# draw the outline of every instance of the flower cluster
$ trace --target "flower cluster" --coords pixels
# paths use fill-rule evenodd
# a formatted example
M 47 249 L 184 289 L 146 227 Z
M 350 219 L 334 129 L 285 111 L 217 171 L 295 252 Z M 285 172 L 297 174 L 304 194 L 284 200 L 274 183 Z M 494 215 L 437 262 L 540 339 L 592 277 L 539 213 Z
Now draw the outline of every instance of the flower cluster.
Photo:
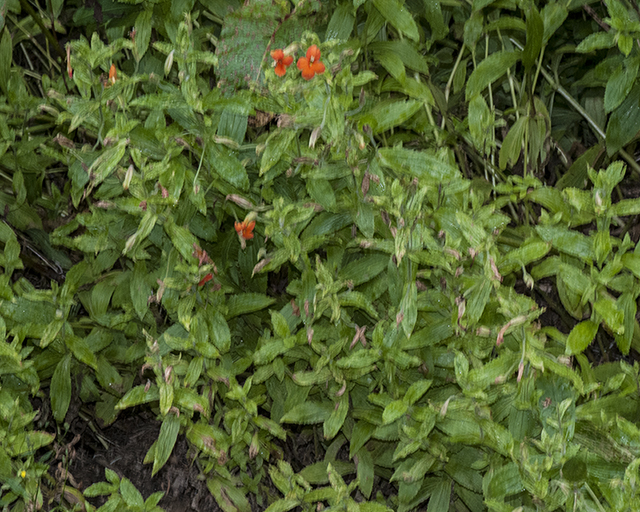
M 301 73 L 302 77 L 306 80 L 310 80 L 317 74 L 322 74 L 325 70 L 325 65 L 320 61 L 321 53 L 317 45 L 313 45 L 306 51 L 306 56 L 298 59 L 297 66 Z M 287 67 L 293 63 L 293 57 L 285 55 L 283 49 L 276 49 L 270 53 L 275 62 L 275 72 L 277 76 L 281 77 L 285 75 Z

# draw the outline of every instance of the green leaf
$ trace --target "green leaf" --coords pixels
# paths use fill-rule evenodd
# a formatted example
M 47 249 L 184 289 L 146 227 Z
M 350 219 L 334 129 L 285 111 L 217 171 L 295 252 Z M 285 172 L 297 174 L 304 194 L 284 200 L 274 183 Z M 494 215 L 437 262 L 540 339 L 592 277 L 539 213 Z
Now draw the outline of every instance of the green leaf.
M 50 391 L 51 406 L 53 415 L 57 422 L 63 422 L 70 404 L 71 398 L 71 380 L 70 373 L 71 355 L 69 352 L 59 361 L 54 372 L 51 380 Z
M 333 439 L 340 431 L 348 414 L 349 408 L 349 393 L 345 392 L 339 399 L 336 405 L 330 415 L 325 421 L 323 426 L 324 438 L 328 440 Z
M 374 134 L 382 133 L 404 123 L 412 117 L 417 111 L 423 107 L 423 102 L 416 100 L 381 100 L 376 102 L 374 107 L 357 118 L 359 129 L 368 124 Z
M 400 304 L 400 312 L 403 317 L 401 324 L 406 337 L 410 338 L 417 320 L 417 287 L 414 280 L 406 285 L 402 300 Z
M 599 314 L 610 329 L 616 334 L 620 335 L 624 334 L 624 313 L 618 308 L 616 300 L 608 297 L 603 297 L 593 303 L 594 310 Z
M 222 179 L 243 191 L 249 190 L 249 181 L 246 169 L 238 159 L 235 151 L 218 144 L 211 144 L 208 151 L 209 163 L 213 171 L 217 173 Z
M 97 370 L 98 362 L 94 353 L 90 348 L 85 339 L 74 335 L 69 335 L 65 337 L 65 344 L 72 352 L 76 359 L 96 370 Z
M 526 20 L 526 43 L 522 55 L 522 61 L 527 71 L 531 69 L 537 62 L 542 46 L 544 31 L 544 26 L 543 21 L 535 5 L 531 4 L 527 13 Z
M 413 383 L 411 385 L 407 391 L 403 399 L 407 404 L 412 405 L 422 397 L 430 387 L 433 381 L 431 380 L 420 379 Z
M 576 48 L 576 52 L 581 53 L 586 53 L 600 49 L 604 49 L 614 47 L 616 40 L 616 34 L 614 30 L 609 32 L 598 32 L 588 35 Z
M 231 341 L 231 333 L 227 322 L 220 312 L 216 312 L 212 315 L 208 316 L 207 321 L 209 329 L 209 337 L 214 346 L 223 354 L 229 352 Z
M 144 385 L 139 385 L 129 390 L 118 403 L 115 408 L 120 410 L 124 409 L 145 403 L 152 402 L 159 400 L 159 392 L 156 385 L 151 385 L 147 391 Z
M 581 233 L 567 229 L 561 226 L 539 225 L 536 230 L 542 239 L 546 242 L 550 242 L 557 250 L 586 261 L 592 261 L 594 258 L 593 245 L 593 240 Z
M 529 121 L 528 117 L 521 116 L 510 129 L 503 141 L 499 156 L 499 162 L 500 168 L 504 170 L 509 165 L 514 166 L 519 159 L 522 151 L 524 141 L 524 137 L 528 121 Z
M 94 187 L 101 183 L 115 170 L 116 166 L 124 156 L 129 140 L 125 138 L 120 140 L 112 147 L 110 147 L 103 151 L 98 158 L 96 158 L 87 173 L 91 178 L 92 185 Z
M 388 404 L 385 408 L 382 417 L 384 426 L 385 425 L 392 423 L 404 415 L 407 411 L 409 406 L 405 401 L 401 400 L 395 400 Z
M 343 2 L 336 8 L 326 29 L 325 36 L 325 41 L 336 40 L 347 40 L 351 34 L 355 22 L 355 18 L 353 14 L 353 6 L 348 2 Z
M 490 473 L 490 479 L 487 486 L 487 490 L 485 494 L 485 499 L 494 499 L 503 501 L 505 497 L 517 494 L 524 489 L 522 481 L 520 476 L 520 472 L 516 463 L 511 462 L 502 466 Z
M 220 507 L 225 512 L 251 512 L 251 507 L 248 500 L 241 489 L 236 487 L 231 482 L 219 477 L 215 477 L 207 479 L 207 487 Z
M 607 125 L 606 136 L 607 155 L 612 156 L 616 153 L 632 140 L 640 129 L 640 84 L 636 84 L 632 89 L 624 101 L 615 109 L 611 115 Z
M 452 180 L 460 177 L 460 173 L 459 169 L 428 153 L 409 150 L 402 148 L 383 148 L 378 151 L 378 155 L 381 164 L 392 169 L 397 172 L 403 171 L 424 181 L 423 186 L 433 184 L 433 182 L 443 182 Z
M 329 417 L 333 411 L 334 407 L 331 404 L 308 401 L 297 405 L 283 415 L 279 422 L 284 423 L 311 424 L 325 422 Z
M 0 88 L 5 96 L 8 93 L 7 88 L 10 74 L 12 59 L 12 48 L 13 50 L 11 34 L 9 30 L 0 30 L 2 33 L 2 37 L 0 40 Z
M 122 497 L 124 501 L 127 505 L 135 510 L 142 510 L 144 507 L 144 500 L 140 492 L 136 488 L 130 480 L 126 478 L 122 478 L 120 482 L 120 492 Z
M 394 0 L 373 0 L 373 3 L 383 17 L 402 34 L 415 41 L 419 41 L 419 35 L 417 26 L 411 14 L 402 1 Z
M 151 9 L 145 9 L 137 16 L 135 24 L 135 44 L 136 52 L 133 54 L 138 62 L 142 59 L 148 48 L 151 36 L 152 28 L 152 23 L 151 25 L 153 10 Z
M 636 79 L 640 61 L 636 58 L 631 59 L 625 59 L 614 71 L 607 82 L 604 98 L 604 106 L 605 112 L 609 113 L 618 107 L 625 99 L 631 90 Z
M 598 324 L 590 320 L 586 320 L 577 324 L 568 335 L 567 341 L 566 352 L 572 355 L 582 353 L 592 342 L 598 330 Z
M 471 74 L 467 83 L 466 92 L 466 98 L 469 100 L 481 92 L 495 81 L 505 74 L 508 69 L 517 63 L 521 56 L 521 51 L 501 51 L 493 53 L 483 60 Z
M 265 149 L 262 156 L 259 175 L 262 176 L 282 159 L 284 155 L 288 155 L 288 147 L 297 135 L 297 131 L 295 130 L 284 128 L 278 128 L 270 134 L 265 144 Z
M 227 316 L 228 319 L 245 314 L 255 312 L 263 309 L 271 305 L 276 301 L 274 299 L 261 294 L 253 293 L 245 293 L 243 294 L 237 294 L 230 297 L 227 302 L 228 311 Z
M 452 482 L 448 477 L 444 477 L 435 487 L 428 502 L 427 512 L 448 512 L 451 498 Z
M 153 295 L 153 290 L 147 283 L 148 272 L 145 260 L 136 261 L 134 268 L 132 277 L 130 283 L 130 292 L 133 305 L 136 313 L 141 321 L 149 310 L 148 305 L 149 297 Z
M 180 422 L 179 417 L 175 414 L 168 414 L 163 420 L 161 427 L 159 436 L 155 445 L 152 475 L 153 476 L 164 466 L 172 452 L 177 439 L 180 427 Z

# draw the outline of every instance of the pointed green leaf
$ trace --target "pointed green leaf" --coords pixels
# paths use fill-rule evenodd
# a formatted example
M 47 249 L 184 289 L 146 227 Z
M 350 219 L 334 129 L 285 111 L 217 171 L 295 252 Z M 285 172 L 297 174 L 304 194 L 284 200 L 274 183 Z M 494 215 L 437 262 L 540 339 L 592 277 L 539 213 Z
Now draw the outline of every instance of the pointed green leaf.
M 342 427 L 349 411 L 349 393 L 345 392 L 339 399 L 336 405 L 330 415 L 325 421 L 323 426 L 324 438 L 328 440 L 333 439 L 338 433 Z
M 71 353 L 67 353 L 58 363 L 51 379 L 50 392 L 51 406 L 53 415 L 57 422 L 63 422 L 70 404 L 71 398 L 71 379 L 70 375 Z
M 321 423 L 327 420 L 333 410 L 333 406 L 329 404 L 309 401 L 297 405 L 283 415 L 280 421 L 282 423 L 310 424 L 317 423 Z
M 586 320 L 577 324 L 568 335 L 566 350 L 568 354 L 580 354 L 591 344 L 598 330 L 598 324 L 590 320 Z
M 609 119 L 606 132 L 606 143 L 608 156 L 612 156 L 629 143 L 640 129 L 640 85 L 636 84 L 632 89 L 624 101 L 614 110 Z
M 144 500 L 140 492 L 136 488 L 130 480 L 126 478 L 122 478 L 120 482 L 120 492 L 123 499 L 126 504 L 130 507 L 135 510 L 143 510 L 144 504 Z
M 72 335 L 65 336 L 65 343 L 71 351 L 76 359 L 96 370 L 97 370 L 98 362 L 96 357 L 84 338 Z
M 486 88 L 505 74 L 508 69 L 517 63 L 521 56 L 521 51 L 498 51 L 490 55 L 480 63 L 470 76 L 467 83 L 466 94 L 467 101 L 482 92 Z
M 152 476 L 156 474 L 164 465 L 167 461 L 173 450 L 180 428 L 180 422 L 179 417 L 175 414 L 168 414 L 164 419 L 161 426 L 160 432 L 155 449 L 153 465 Z
M 417 26 L 410 12 L 405 5 L 403 1 L 393 0 L 373 0 L 373 3 L 383 17 L 395 28 L 402 34 L 415 41 L 419 41 L 419 35 Z
M 424 185 L 431 184 L 435 181 L 440 182 L 448 181 L 460 177 L 460 171 L 455 167 L 428 153 L 415 151 L 402 148 L 384 148 L 378 151 L 381 164 L 392 169 L 397 172 L 402 171 L 425 181 Z

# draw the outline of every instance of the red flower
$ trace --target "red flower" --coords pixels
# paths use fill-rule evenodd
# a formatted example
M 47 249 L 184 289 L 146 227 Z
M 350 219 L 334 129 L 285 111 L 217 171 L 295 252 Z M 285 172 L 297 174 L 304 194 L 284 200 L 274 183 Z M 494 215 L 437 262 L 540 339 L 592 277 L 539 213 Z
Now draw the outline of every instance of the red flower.
M 213 275 L 211 273 L 207 273 L 198 284 L 200 287 L 207 283 L 209 281 L 213 279 Z
M 242 237 L 242 239 L 247 240 L 254 238 L 253 230 L 257 222 L 253 221 L 248 222 L 244 221 L 242 222 L 235 222 L 234 226 L 236 231 L 238 235 Z
M 271 57 L 276 61 L 275 71 L 276 75 L 280 77 L 284 76 L 286 72 L 286 68 L 293 63 L 293 57 L 284 55 L 283 49 L 277 49 L 270 52 Z
M 320 74 L 325 72 L 325 65 L 320 60 L 321 53 L 316 45 L 312 45 L 306 52 L 306 56 L 299 59 L 296 66 L 301 70 L 302 76 L 305 80 L 309 80 L 313 78 L 315 74 Z

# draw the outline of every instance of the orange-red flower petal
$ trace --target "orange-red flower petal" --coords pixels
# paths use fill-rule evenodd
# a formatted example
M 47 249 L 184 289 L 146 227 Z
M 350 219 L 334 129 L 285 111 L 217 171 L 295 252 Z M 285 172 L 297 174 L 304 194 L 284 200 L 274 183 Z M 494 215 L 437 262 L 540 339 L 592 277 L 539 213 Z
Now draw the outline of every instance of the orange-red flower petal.
M 112 64 L 109 70 L 109 82 L 114 85 L 117 79 L 117 71 L 115 65 L 116 64 Z
M 271 57 L 276 61 L 275 72 L 277 76 L 281 77 L 286 74 L 286 68 L 293 63 L 293 57 L 285 55 L 282 49 L 277 49 L 270 52 Z
M 247 222 L 243 221 L 244 222 L 235 222 L 234 226 L 236 231 L 243 239 L 248 240 L 254 238 L 253 230 L 255 226 L 256 222 L 254 221 Z
M 306 80 L 312 79 L 315 75 L 324 73 L 325 69 L 324 64 L 320 61 L 321 53 L 319 49 L 316 45 L 312 45 L 306 52 L 306 56 L 299 59 L 296 66 L 301 70 L 302 77 Z
M 198 284 L 200 287 L 207 283 L 209 281 L 213 279 L 213 275 L 210 273 L 209 273 L 205 275 Z

